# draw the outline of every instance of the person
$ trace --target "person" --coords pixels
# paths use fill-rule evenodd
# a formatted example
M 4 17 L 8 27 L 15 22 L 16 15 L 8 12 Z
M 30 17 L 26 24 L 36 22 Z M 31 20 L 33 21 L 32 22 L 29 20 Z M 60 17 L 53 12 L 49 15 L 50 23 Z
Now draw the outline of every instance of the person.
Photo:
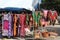
M 50 9 L 49 14 L 50 18 L 49 16 L 50 20 L 50 25 L 53 24 L 54 25 L 56 21 L 57 17 L 57 11 L 53 9 L 52 8 L 52 12 Z

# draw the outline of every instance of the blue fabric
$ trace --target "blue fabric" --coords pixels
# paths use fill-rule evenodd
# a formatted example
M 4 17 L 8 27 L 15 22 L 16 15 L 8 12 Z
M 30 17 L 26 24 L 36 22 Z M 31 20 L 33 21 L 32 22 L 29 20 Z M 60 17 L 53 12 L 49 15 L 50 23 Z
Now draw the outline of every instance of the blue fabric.
M 36 9 L 38 9 L 38 3 L 33 7 Z
M 6 10 L 13 10 L 11 11 L 16 10 L 23 10 L 25 8 L 19 8 L 11 7 L 7 7 L 3 9 Z
M 16 10 L 22 10 L 26 8 L 21 8 L 11 7 L 7 7 L 5 8 L 0 8 L 0 10 L 7 10 L 16 11 L 14 10 L 18 11 Z

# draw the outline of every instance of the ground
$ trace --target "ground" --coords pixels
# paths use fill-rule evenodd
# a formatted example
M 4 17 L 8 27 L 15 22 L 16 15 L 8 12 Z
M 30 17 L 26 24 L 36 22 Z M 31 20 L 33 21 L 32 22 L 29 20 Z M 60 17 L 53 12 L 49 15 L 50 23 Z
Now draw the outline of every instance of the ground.
M 45 27 L 48 29 L 56 29 L 56 30 L 59 35 L 58 37 L 54 38 L 46 38 L 46 40 L 60 40 L 60 25 L 56 25 L 52 26 L 54 25 L 50 25 Z M 7 38 L 3 39 L 4 40 L 26 40 L 24 38 L 20 38 L 14 39 L 5 39 Z M 2 40 L 2 39 L 1 38 L 1 40 Z

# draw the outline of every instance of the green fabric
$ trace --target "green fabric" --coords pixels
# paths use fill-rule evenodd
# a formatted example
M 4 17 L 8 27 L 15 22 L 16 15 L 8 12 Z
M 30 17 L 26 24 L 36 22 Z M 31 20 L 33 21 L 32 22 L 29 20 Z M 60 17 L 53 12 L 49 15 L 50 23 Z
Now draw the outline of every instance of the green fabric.
M 32 12 L 32 15 L 35 22 L 36 20 L 37 24 L 40 17 L 40 13 L 39 11 L 37 17 L 35 13 L 36 12 Z
M 28 18 L 29 18 L 27 13 L 26 18 L 26 24 L 28 24 Z

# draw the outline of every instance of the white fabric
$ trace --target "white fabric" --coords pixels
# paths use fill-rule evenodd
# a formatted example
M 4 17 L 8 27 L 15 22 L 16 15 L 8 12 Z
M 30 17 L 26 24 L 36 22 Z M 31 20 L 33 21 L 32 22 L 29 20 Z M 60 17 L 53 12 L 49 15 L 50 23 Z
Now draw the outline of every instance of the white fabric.
M 8 14 L 4 14 L 4 20 L 8 20 Z
M 8 36 L 8 30 L 3 30 L 2 33 L 3 36 Z
M 31 31 L 27 28 L 25 28 L 26 33 L 27 32 L 29 32 Z
M 33 35 L 33 30 L 32 32 L 27 28 L 25 28 L 25 31 L 26 35 L 31 35 L 29 34 Z

